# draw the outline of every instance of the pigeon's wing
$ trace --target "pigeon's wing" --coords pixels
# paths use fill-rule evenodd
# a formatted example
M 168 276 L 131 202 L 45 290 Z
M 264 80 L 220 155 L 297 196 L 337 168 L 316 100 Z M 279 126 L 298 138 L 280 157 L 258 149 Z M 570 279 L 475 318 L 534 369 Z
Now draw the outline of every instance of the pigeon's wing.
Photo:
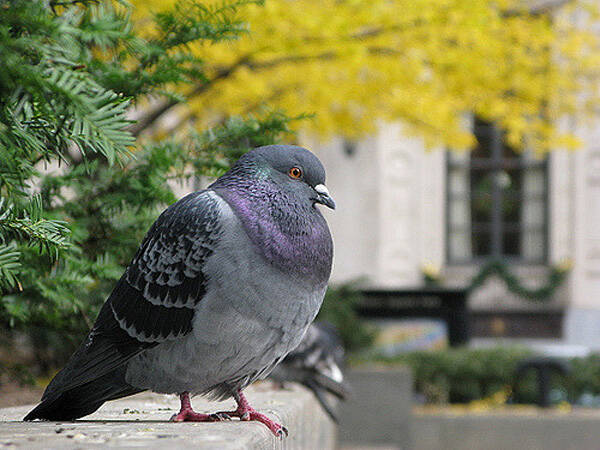
M 191 331 L 195 305 L 202 299 L 206 292 L 207 280 L 203 272 L 204 263 L 212 253 L 221 233 L 219 202 L 211 191 L 200 191 L 187 196 L 165 210 L 149 230 L 134 258 L 104 305 L 88 337 L 66 366 L 51 383 L 44 394 L 45 398 L 95 380 L 120 366 L 142 351 L 165 341 L 181 338 Z
M 207 279 L 203 272 L 205 261 L 213 253 L 215 246 L 221 235 L 219 202 L 209 190 L 189 195 L 165 211 L 151 228 L 125 274 L 123 291 L 115 293 L 109 301 L 112 310 L 121 327 L 131 336 L 142 342 L 160 342 L 180 337 L 191 331 L 195 305 L 206 295 Z

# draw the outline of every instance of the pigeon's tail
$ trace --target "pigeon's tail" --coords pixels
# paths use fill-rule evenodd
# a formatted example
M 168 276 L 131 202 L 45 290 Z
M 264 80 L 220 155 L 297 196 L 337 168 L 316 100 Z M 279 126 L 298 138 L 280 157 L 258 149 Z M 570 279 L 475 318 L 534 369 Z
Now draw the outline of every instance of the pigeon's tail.
M 318 373 L 315 373 L 311 376 L 308 384 L 315 386 L 318 386 L 321 390 L 326 391 L 334 395 L 341 400 L 345 400 L 349 397 L 351 393 L 351 389 L 344 381 L 340 380 L 340 381 L 332 379 L 332 378 L 326 375 Z
M 61 392 L 54 392 L 43 397 L 41 403 L 22 420 L 29 421 L 37 419 L 54 421 L 73 420 L 85 416 L 94 412 L 105 402 L 137 393 L 143 391 L 127 384 L 125 380 L 125 365 L 89 382 Z
M 331 402 L 331 398 L 328 398 L 326 394 L 329 393 L 341 400 L 346 400 L 351 394 L 350 388 L 344 382 L 334 380 L 327 376 L 317 373 L 313 373 L 304 378 L 303 384 L 309 388 L 315 395 L 320 404 L 335 423 L 338 423 L 338 419 L 335 405 Z

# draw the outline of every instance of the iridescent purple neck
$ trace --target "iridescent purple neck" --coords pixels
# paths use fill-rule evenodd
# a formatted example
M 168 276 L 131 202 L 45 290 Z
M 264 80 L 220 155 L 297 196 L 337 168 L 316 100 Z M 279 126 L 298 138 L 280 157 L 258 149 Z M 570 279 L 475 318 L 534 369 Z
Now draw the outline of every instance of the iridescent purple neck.
M 267 260 L 281 269 L 296 276 L 305 278 L 316 284 L 325 284 L 329 278 L 332 262 L 332 242 L 327 223 L 319 211 L 308 202 L 303 205 L 292 200 L 275 184 L 266 179 L 235 178 L 237 179 L 220 180 L 210 187 L 228 203 L 241 222 L 250 239 Z

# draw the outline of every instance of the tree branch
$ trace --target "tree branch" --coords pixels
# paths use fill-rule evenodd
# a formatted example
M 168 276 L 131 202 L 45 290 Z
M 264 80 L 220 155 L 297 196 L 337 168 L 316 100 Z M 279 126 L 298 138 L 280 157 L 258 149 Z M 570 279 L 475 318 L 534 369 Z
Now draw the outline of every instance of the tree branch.
M 169 100 L 161 103 L 154 108 L 136 122 L 130 126 L 129 131 L 136 137 L 156 122 L 161 117 L 175 106 L 182 103 L 176 100 Z M 249 60 L 249 56 L 245 56 L 232 65 L 226 68 L 220 69 L 214 77 L 208 81 L 198 85 L 190 92 L 185 96 L 189 98 L 196 96 L 205 91 L 213 84 L 217 81 L 228 77 L 240 67 L 246 65 Z
M 574 0 L 548 0 L 550 1 L 540 2 L 527 8 L 519 9 L 510 9 L 502 13 L 502 17 L 513 17 L 525 15 L 532 16 L 540 16 L 551 12 L 563 6 L 568 3 L 572 2 Z
M 286 63 L 299 63 L 318 60 L 331 60 L 338 57 L 337 52 L 328 51 L 317 55 L 296 55 L 284 56 L 265 61 L 253 61 L 250 55 L 246 55 L 230 66 L 218 70 L 216 75 L 208 81 L 198 85 L 185 96 L 191 98 L 204 92 L 216 82 L 228 77 L 241 67 L 246 67 L 253 70 L 269 69 Z M 153 108 L 129 128 L 132 134 L 137 137 L 180 102 L 176 100 L 166 100 Z M 502 12 L 502 17 L 513 17 L 522 15 L 539 16 L 548 13 L 574 0 L 548 0 L 524 9 L 513 9 Z M 346 38 L 353 39 L 366 39 L 379 36 L 384 33 L 402 31 L 408 28 L 421 26 L 425 22 L 420 21 L 410 24 L 401 24 L 384 27 L 374 27 L 347 35 Z M 368 48 L 370 53 L 382 56 L 390 56 L 397 55 L 402 52 L 396 49 L 373 46 Z M 308 42 L 318 40 L 320 38 L 307 38 Z M 179 121 L 176 128 L 186 121 Z

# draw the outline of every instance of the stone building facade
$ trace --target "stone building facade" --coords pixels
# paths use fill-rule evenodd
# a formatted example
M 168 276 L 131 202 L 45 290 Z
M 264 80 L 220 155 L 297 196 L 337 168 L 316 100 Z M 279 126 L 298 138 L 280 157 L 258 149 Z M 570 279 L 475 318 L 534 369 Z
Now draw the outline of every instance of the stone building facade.
M 444 149 L 426 149 L 420 139 L 407 137 L 399 124 L 382 125 L 376 134 L 358 142 L 335 139 L 325 143 L 304 139 L 303 143 L 317 153 L 329 171 L 327 184 L 338 205 L 336 212 L 326 212 L 334 235 L 336 253 L 332 281 L 336 283 L 360 279 L 367 286 L 391 288 L 417 287 L 423 284 L 423 267 L 439 267 L 443 286 L 467 286 L 485 263 L 492 259 L 501 259 L 526 287 L 535 287 L 547 283 L 550 267 L 568 265 L 570 274 L 551 297 L 540 303 L 514 296 L 499 277 L 491 277 L 469 297 L 475 335 L 491 336 L 556 337 L 568 343 L 600 348 L 600 128 L 583 126 L 573 121 L 564 124 L 583 140 L 583 148 L 574 152 L 558 149 L 542 159 L 525 152 L 514 152 L 503 143 L 501 133 L 491 124 L 475 120 L 472 125 L 480 144 L 471 152 L 449 152 Z

